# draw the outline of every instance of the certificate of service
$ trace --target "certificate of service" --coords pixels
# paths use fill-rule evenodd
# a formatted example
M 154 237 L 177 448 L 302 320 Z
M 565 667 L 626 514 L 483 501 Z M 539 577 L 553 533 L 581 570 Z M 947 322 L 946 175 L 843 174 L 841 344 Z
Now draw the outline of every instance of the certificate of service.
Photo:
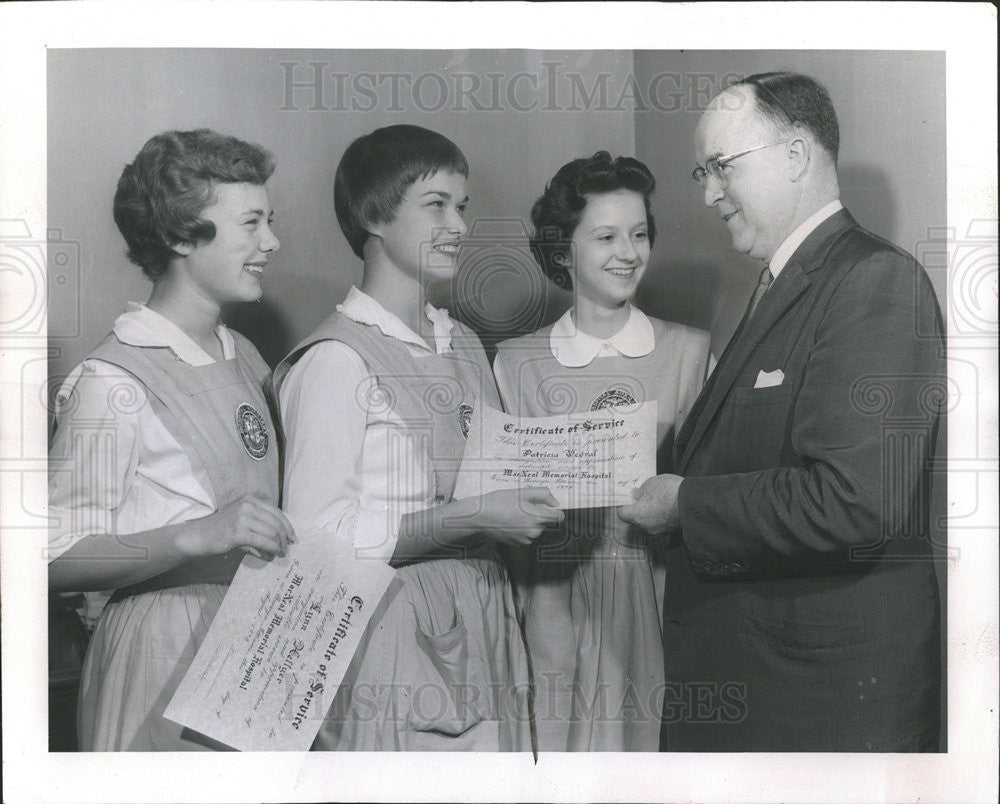
M 655 473 L 656 431 L 656 401 L 649 401 L 641 405 L 619 406 L 593 411 L 546 417 L 521 417 L 509 415 L 486 406 L 479 406 L 473 414 L 454 497 L 460 499 L 502 489 L 523 486 L 547 487 L 564 509 L 615 506 L 633 503 L 632 491 Z
M 356 559 L 353 547 L 295 518 L 289 517 L 297 537 L 284 556 L 265 561 L 248 555 L 242 563 L 193 662 L 164 713 L 166 717 L 240 751 L 307 750 L 318 731 L 373 612 L 395 573 L 383 561 Z

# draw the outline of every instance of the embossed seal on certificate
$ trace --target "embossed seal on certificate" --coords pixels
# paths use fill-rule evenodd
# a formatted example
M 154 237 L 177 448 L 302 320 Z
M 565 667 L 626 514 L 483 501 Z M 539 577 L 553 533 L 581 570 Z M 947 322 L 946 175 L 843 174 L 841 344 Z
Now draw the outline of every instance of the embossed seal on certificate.
M 255 460 L 262 460 L 267 454 L 269 441 L 266 423 L 259 411 L 249 403 L 242 403 L 237 407 L 235 417 L 237 431 L 248 454 Z
M 469 433 L 471 417 L 473 413 L 473 409 L 469 404 L 461 403 L 458 408 L 458 417 L 461 430 L 463 437 L 467 438 Z
M 619 405 L 634 405 L 637 401 L 625 388 L 612 388 L 601 393 L 593 402 L 590 409 L 595 411 Z

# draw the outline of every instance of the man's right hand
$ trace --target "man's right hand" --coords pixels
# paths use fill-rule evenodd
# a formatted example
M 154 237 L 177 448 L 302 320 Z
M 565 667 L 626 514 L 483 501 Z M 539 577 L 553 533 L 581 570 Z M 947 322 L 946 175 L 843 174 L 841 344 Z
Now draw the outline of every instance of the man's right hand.
M 683 480 L 680 476 L 666 474 L 648 478 L 634 495 L 636 499 L 633 504 L 620 507 L 618 511 L 619 518 L 641 528 L 651 534 L 658 535 L 681 529 L 678 501 L 679 488 Z

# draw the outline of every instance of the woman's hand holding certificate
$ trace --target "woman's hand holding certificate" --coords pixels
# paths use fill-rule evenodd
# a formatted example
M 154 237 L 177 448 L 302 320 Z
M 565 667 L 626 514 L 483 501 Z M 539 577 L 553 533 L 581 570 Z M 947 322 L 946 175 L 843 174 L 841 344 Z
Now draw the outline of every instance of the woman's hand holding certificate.
M 559 524 L 565 518 L 558 502 L 545 487 L 508 487 L 406 514 L 402 517 L 398 542 L 393 559 L 398 564 L 419 559 L 435 551 L 459 548 L 472 537 L 484 537 L 507 545 L 528 545 L 539 537 L 545 529 Z
M 361 559 L 350 544 L 304 521 L 281 517 L 290 529 L 293 523 L 300 538 L 287 555 L 276 555 L 267 561 L 252 557 L 245 558 L 192 662 L 167 707 L 165 717 L 240 751 L 305 750 L 310 746 L 339 687 L 368 622 L 395 573 L 384 562 Z
M 479 497 L 473 497 L 456 502 L 444 522 L 446 528 L 453 523 L 468 523 L 471 530 L 500 543 L 511 545 L 529 545 L 547 528 L 557 525 L 565 518 L 558 501 L 545 487 L 527 487 L 506 489 L 486 493 Z
M 251 495 L 246 495 L 222 507 L 211 515 L 191 521 L 178 541 L 181 550 L 195 557 L 216 555 L 238 548 L 259 558 L 274 555 L 283 556 L 289 544 L 295 541 L 294 531 L 283 512 L 271 505 Z
M 515 417 L 482 405 L 473 415 L 454 497 L 460 499 L 518 487 L 543 487 L 548 489 L 562 509 L 615 506 L 633 503 L 632 491 L 655 473 L 656 402 L 635 406 L 623 406 L 551 417 Z

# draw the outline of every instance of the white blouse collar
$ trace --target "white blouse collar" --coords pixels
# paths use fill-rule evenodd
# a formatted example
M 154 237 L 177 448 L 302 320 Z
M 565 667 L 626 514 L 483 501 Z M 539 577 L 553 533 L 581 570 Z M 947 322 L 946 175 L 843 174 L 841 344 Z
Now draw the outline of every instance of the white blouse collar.
M 577 329 L 572 317 L 572 310 L 568 310 L 553 326 L 550 335 L 550 348 L 554 357 L 563 366 L 577 368 L 586 366 L 599 356 L 621 355 L 633 358 L 645 356 L 654 349 L 655 338 L 652 324 L 646 315 L 631 304 L 629 317 L 625 324 L 617 333 L 606 339 L 597 338 Z
M 217 362 L 211 356 L 169 319 L 142 304 L 135 302 L 128 302 L 124 313 L 118 316 L 113 326 L 113 333 L 125 344 L 143 347 L 166 347 L 171 349 L 179 359 L 193 366 L 207 365 Z M 221 322 L 216 327 L 216 333 L 222 345 L 224 359 L 231 359 L 235 354 L 235 345 L 231 334 Z
M 385 309 L 377 300 L 352 286 L 344 302 L 336 307 L 338 312 L 359 323 L 377 326 L 385 335 L 429 351 L 430 347 L 424 339 L 405 325 L 399 317 Z M 432 324 L 436 353 L 441 354 L 451 350 L 451 332 L 454 326 L 446 308 L 437 309 L 427 302 L 424 309 L 425 315 Z

